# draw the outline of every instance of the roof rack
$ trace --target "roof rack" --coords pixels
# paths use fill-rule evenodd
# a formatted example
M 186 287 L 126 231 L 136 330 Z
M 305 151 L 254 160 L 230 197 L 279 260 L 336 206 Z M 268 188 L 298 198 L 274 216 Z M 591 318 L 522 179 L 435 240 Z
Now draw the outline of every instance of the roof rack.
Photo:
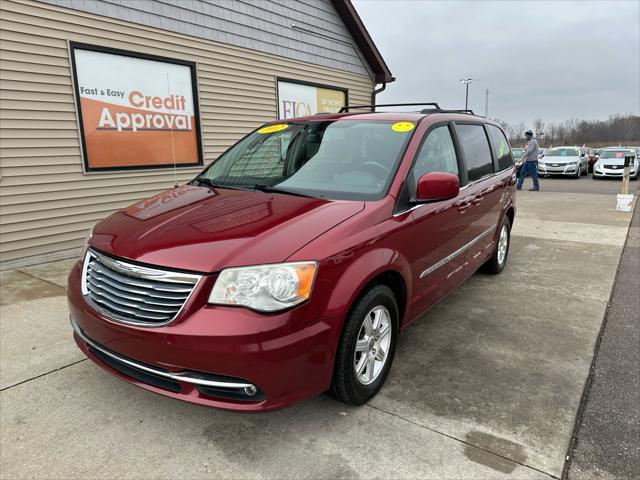
M 341 107 L 338 113 L 342 113 L 347 112 L 351 109 L 373 108 L 380 107 L 385 107 L 408 106 L 423 106 L 428 105 L 432 106 L 437 109 L 440 109 L 439 105 L 434 102 L 428 102 L 426 103 L 409 103 L 387 104 L 365 105 L 348 105 Z
M 417 106 L 430 106 L 431 108 L 422 109 L 419 113 L 425 114 L 428 113 L 460 113 L 474 115 L 476 114 L 470 109 L 444 109 L 439 106 L 438 103 L 432 102 L 427 102 L 423 103 L 409 103 L 387 104 L 365 105 L 348 105 L 341 107 L 338 113 L 342 113 L 349 112 L 350 109 L 361 109 L 365 108 L 374 109 L 378 107 L 394 107 Z
M 424 114 L 431 113 L 457 113 L 475 115 L 475 113 L 470 109 L 424 109 L 419 112 Z

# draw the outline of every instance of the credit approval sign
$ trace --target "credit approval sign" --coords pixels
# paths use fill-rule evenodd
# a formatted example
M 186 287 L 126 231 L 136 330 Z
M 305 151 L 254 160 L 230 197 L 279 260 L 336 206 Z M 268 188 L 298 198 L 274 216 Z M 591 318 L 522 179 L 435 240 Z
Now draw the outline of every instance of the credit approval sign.
M 312 115 L 317 113 L 332 112 L 338 112 L 340 108 L 346 105 L 348 92 L 346 89 L 286 79 L 277 79 L 278 103 L 278 119 L 284 119 Z
M 79 120 L 83 143 L 85 171 L 98 171 L 173 167 L 174 163 L 178 167 L 202 165 L 202 152 L 199 130 L 199 120 L 195 82 L 195 67 L 193 63 L 141 55 L 105 48 L 76 44 L 72 44 L 72 58 L 77 100 L 79 107 Z

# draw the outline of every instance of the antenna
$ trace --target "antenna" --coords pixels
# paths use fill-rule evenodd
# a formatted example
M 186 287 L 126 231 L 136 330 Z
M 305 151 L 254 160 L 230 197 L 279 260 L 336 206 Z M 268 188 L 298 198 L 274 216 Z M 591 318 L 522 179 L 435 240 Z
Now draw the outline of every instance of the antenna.
M 174 131 L 173 126 L 170 128 L 171 136 L 172 152 L 173 162 L 174 184 L 174 188 L 178 188 L 177 172 L 177 168 L 175 150 L 174 135 Z M 167 79 L 167 96 L 171 95 L 169 76 L 168 72 L 166 75 Z M 173 109 L 172 107 L 170 110 L 173 115 Z M 173 101 L 172 104 L 173 107 Z M 175 122 L 175 117 L 174 120 Z

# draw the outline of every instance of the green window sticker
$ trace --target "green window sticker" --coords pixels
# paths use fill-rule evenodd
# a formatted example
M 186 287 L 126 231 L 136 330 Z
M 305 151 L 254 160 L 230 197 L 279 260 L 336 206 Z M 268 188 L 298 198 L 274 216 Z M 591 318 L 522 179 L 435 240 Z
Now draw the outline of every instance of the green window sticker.
M 505 154 L 506 146 L 504 142 L 505 141 L 502 141 L 499 148 L 499 157 L 501 157 Z

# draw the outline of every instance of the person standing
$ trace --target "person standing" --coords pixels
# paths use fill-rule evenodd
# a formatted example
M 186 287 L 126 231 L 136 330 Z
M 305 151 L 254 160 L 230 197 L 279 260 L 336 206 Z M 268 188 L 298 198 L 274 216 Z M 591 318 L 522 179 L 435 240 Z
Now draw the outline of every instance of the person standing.
M 527 173 L 531 175 L 533 182 L 533 188 L 529 191 L 539 191 L 539 181 L 537 171 L 537 164 L 540 152 L 537 141 L 533 136 L 533 131 L 528 129 L 525 133 L 526 145 L 523 155 L 523 165 L 522 165 L 517 183 L 517 190 L 521 190 Z

